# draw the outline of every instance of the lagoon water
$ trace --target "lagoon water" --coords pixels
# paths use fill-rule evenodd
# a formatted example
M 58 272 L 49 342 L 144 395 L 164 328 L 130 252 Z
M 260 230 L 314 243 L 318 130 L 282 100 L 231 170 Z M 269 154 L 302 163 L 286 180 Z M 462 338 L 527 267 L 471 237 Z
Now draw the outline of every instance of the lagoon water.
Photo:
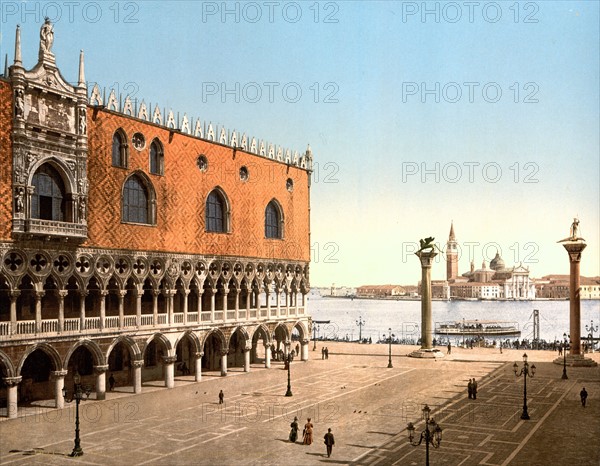
M 399 338 L 420 338 L 421 306 L 420 301 L 405 301 L 335 298 L 323 297 L 311 290 L 308 302 L 309 312 L 314 320 L 329 320 L 331 324 L 320 324 L 318 336 L 331 339 L 342 338 L 358 339 L 359 329 L 356 323 L 360 316 L 365 323 L 362 329 L 362 338 L 371 338 L 374 343 L 391 328 L 394 335 Z M 531 339 L 533 335 L 533 309 L 539 309 L 540 338 L 547 341 L 562 339 L 563 333 L 569 333 L 569 300 L 552 301 L 432 301 L 432 314 L 435 329 L 435 322 L 473 320 L 495 320 L 515 322 L 521 331 L 520 339 Z M 584 330 L 593 319 L 595 327 L 600 323 L 600 300 L 581 300 L 581 335 L 583 339 L 589 333 Z M 598 331 L 593 335 L 598 338 Z

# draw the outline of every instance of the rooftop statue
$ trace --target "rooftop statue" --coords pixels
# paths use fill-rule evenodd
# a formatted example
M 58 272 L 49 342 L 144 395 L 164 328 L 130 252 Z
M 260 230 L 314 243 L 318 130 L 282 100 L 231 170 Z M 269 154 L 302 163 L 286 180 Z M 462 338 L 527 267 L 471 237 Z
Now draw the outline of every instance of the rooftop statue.
M 585 241 L 585 239 L 579 236 L 579 224 L 580 222 L 578 218 L 574 218 L 570 229 L 570 235 L 569 237 L 559 241 L 559 242 L 576 241 Z
M 44 52 L 51 53 L 51 49 L 53 44 L 54 37 L 53 26 L 51 23 L 50 19 L 46 16 L 45 21 L 40 30 L 40 52 Z

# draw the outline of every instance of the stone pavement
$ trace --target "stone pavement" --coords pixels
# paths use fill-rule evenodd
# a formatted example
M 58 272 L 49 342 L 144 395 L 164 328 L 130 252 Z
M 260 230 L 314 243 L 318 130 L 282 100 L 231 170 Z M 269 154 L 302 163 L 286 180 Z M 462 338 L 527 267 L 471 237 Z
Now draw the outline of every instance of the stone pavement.
M 443 428 L 443 440 L 439 449 L 430 448 L 431 465 L 539 465 L 554 464 L 599 465 L 600 461 L 600 368 L 568 368 L 569 380 L 561 380 L 562 367 L 551 363 L 557 354 L 549 351 L 528 351 L 529 361 L 537 366 L 536 376 L 527 380 L 530 421 L 520 420 L 523 400 L 523 377 L 515 378 L 511 365 L 516 361 L 521 368 L 523 351 L 453 348 L 451 355 L 439 360 L 417 360 L 405 356 L 416 347 L 393 345 L 393 368 L 387 368 L 387 346 L 327 342 L 331 358 L 292 363 L 292 397 L 286 397 L 287 373 L 279 362 L 269 370 L 254 365 L 250 373 L 232 372 L 226 377 L 203 373 L 203 380 L 196 384 L 191 377 L 176 377 L 176 387 L 168 391 L 158 383 L 144 384 L 144 394 L 109 392 L 105 401 L 84 401 L 81 405 L 81 443 L 85 456 L 69 459 L 74 437 L 74 406 L 63 409 L 28 408 L 21 418 L 0 422 L 0 464 L 150 464 L 157 465 L 202 464 L 220 465 L 253 464 L 261 465 L 368 464 L 425 465 L 425 446 L 413 447 L 408 444 L 406 425 L 410 420 L 421 431 L 421 408 L 426 402 L 432 409 L 432 415 Z M 301 428 L 310 416 L 315 427 L 314 443 L 310 446 L 288 443 L 289 424 L 297 414 Z M 322 437 L 330 426 L 336 439 L 332 457 L 327 459 Z M 465 385 L 472 376 L 479 381 L 477 400 L 468 400 Z M 578 392 L 584 384 L 589 394 L 587 408 L 581 407 Z M 225 405 L 217 405 L 219 389 L 225 392 Z M 320 343 L 317 351 L 310 351 L 310 358 L 321 358 Z M 600 354 L 593 354 L 594 359 L 600 362 Z

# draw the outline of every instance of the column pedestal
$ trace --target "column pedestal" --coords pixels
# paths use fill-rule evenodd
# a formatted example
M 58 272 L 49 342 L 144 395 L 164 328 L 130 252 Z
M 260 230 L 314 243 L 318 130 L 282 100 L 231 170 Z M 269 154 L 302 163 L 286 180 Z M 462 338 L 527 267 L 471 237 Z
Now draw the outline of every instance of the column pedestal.
M 176 361 L 176 357 L 173 356 L 163 357 L 163 362 L 165 369 L 165 386 L 169 389 L 174 388 L 174 365 Z
M 202 377 L 202 358 L 204 354 L 203 352 L 199 352 L 195 354 L 195 380 L 196 382 L 200 382 Z
M 131 362 L 133 371 L 133 383 L 134 393 L 138 394 L 142 392 L 142 374 L 143 360 L 135 360 Z
M 22 380 L 22 376 L 16 377 L 8 377 L 3 379 L 5 384 L 7 385 L 7 417 L 11 419 L 17 417 L 18 411 L 18 385 Z
M 96 400 L 106 400 L 106 372 L 110 366 L 104 365 L 102 366 L 94 366 L 94 370 L 96 371 Z

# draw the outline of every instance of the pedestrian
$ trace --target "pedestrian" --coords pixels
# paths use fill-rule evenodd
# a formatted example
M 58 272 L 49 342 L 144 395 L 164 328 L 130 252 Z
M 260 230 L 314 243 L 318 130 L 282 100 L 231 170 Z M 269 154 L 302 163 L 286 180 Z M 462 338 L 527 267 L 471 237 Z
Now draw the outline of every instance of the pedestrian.
M 562 341 L 558 346 L 558 354 L 559 356 L 562 355 Z
M 223 404 L 224 402 L 224 395 L 223 390 L 220 390 L 218 397 L 219 399 L 219 404 Z
M 322 347 L 322 360 L 326 359 L 325 358 L 325 347 Z
M 586 387 L 583 387 L 580 393 L 581 403 L 584 408 L 586 407 L 586 402 L 588 394 L 585 388 Z
M 477 393 L 477 382 L 473 377 L 472 388 L 473 399 L 476 399 Z
M 115 386 L 115 379 L 113 374 L 111 373 L 110 377 L 109 378 L 109 391 L 113 391 Z
M 295 354 L 298 355 L 300 351 L 300 347 L 299 344 L 296 344 L 295 350 Z
M 308 418 L 303 431 L 303 444 L 306 445 L 310 445 L 312 444 L 313 436 L 313 425 L 311 422 L 311 418 Z
M 332 452 L 332 448 L 335 443 L 333 434 L 331 432 L 331 428 L 328 428 L 328 432 L 324 435 L 324 442 L 326 446 L 327 452 L 327 457 L 331 457 L 330 456 Z
M 447 348 L 447 354 L 451 354 L 451 345 L 450 341 L 448 341 Z
M 472 399 L 473 395 L 473 386 L 472 381 L 473 380 L 469 379 L 468 386 L 467 385 L 468 391 L 468 398 L 471 399 Z
M 297 423 L 298 418 L 294 416 L 294 419 L 290 426 L 291 426 L 291 430 L 289 436 L 289 440 L 294 443 L 296 442 L 298 434 L 298 427 L 299 429 L 298 422 Z
M 325 359 L 328 359 L 328 347 L 325 347 L 324 349 L 325 355 Z

